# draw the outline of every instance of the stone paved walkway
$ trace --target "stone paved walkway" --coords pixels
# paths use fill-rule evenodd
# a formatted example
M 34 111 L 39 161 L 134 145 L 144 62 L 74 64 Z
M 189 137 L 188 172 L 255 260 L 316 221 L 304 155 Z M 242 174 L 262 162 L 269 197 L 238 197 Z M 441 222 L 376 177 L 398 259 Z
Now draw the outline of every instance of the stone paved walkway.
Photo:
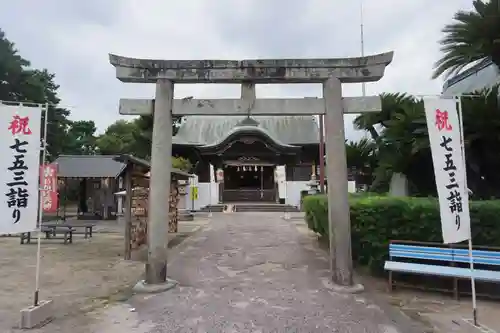
M 266 213 L 233 213 L 229 214 L 215 214 L 211 223 L 170 253 L 169 276 L 181 284 L 176 289 L 157 295 L 137 295 L 127 303 L 115 306 L 102 311 L 88 314 L 85 319 L 50 324 L 38 332 L 138 332 L 142 333 L 169 332 L 217 332 L 298 332 L 403 333 L 422 332 L 408 325 L 406 319 L 371 301 L 368 294 L 344 295 L 333 292 L 330 287 L 327 255 L 315 246 L 311 238 L 297 228 L 294 222 L 280 219 L 280 214 Z

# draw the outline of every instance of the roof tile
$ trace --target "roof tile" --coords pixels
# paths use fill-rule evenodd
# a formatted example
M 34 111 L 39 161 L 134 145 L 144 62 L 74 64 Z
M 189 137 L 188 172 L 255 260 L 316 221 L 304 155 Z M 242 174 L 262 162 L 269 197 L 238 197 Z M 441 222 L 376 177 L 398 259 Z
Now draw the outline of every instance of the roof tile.
M 115 155 L 61 155 L 53 162 L 58 164 L 58 177 L 65 178 L 110 178 L 117 177 L 119 173 L 123 170 L 125 164 L 115 161 Z
M 176 136 L 172 139 L 174 144 L 210 145 L 220 141 L 236 127 L 246 117 L 240 116 L 227 117 L 225 116 L 189 116 L 180 126 Z M 263 128 L 274 138 L 283 143 L 292 145 L 297 144 L 315 144 L 319 143 L 319 129 L 314 116 L 251 116 L 259 123 L 259 127 Z

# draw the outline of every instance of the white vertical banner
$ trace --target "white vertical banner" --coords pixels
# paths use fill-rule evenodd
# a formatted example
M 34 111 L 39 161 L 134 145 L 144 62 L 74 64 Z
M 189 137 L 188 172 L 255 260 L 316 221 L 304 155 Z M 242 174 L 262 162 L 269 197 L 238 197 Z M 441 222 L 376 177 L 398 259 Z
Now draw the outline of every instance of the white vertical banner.
M 438 196 L 443 239 L 444 243 L 456 243 L 470 239 L 471 234 L 468 198 L 464 166 L 464 158 L 461 147 L 460 123 L 455 99 L 425 98 L 424 103 L 428 130 Z
M 6 105 L 0 104 L 0 184 L 2 188 L 0 208 L 0 234 L 15 233 L 34 231 L 37 226 L 40 181 L 39 175 L 41 140 L 42 107 L 28 107 L 20 105 Z
M 286 197 L 285 193 L 286 189 L 285 190 L 286 183 L 285 185 L 286 179 L 286 173 L 285 166 L 283 166 L 279 165 L 275 167 L 275 179 L 278 184 L 278 194 L 280 199 L 282 199 Z
M 216 176 L 216 181 L 219 183 L 223 183 L 224 181 L 224 170 L 222 168 L 218 168 L 216 172 L 217 178 Z

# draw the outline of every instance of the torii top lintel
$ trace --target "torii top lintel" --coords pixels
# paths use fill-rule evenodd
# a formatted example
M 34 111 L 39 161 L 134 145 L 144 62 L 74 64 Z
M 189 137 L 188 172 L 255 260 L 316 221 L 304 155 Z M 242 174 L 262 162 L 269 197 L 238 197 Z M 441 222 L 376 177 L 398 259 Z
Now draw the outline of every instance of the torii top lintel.
M 153 83 L 160 79 L 167 79 L 177 83 L 238 83 L 250 81 L 254 83 L 320 83 L 331 77 L 337 77 L 343 83 L 371 82 L 380 80 L 383 76 L 386 66 L 390 64 L 393 58 L 393 51 L 371 56 L 346 58 L 308 59 L 278 59 L 244 60 L 240 61 L 232 60 L 157 60 L 130 58 L 109 54 L 110 63 L 116 68 L 116 76 L 122 82 L 145 83 Z

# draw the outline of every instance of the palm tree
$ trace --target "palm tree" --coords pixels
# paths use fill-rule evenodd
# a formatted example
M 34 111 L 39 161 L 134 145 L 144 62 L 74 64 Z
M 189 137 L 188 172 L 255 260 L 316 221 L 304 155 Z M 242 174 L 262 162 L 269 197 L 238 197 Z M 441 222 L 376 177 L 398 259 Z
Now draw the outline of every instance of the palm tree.
M 347 166 L 351 171 L 355 179 L 356 183 L 362 184 L 371 185 L 372 181 L 372 174 L 377 165 L 376 146 L 375 141 L 365 138 L 363 138 L 356 142 L 352 141 L 346 142 L 346 152 Z
M 372 185 L 372 189 L 387 190 L 389 183 L 392 194 L 405 194 L 409 193 L 407 176 L 412 166 L 415 156 L 428 147 L 428 143 L 423 102 L 416 100 L 412 95 L 398 94 L 382 94 L 382 112 L 360 115 L 354 121 L 355 127 L 370 132 L 375 142 L 377 149 L 378 164 L 375 170 L 375 178 Z M 376 127 L 380 127 L 377 132 Z
M 346 141 L 346 154 L 347 164 L 349 168 L 353 168 L 360 169 L 364 168 L 366 165 L 370 165 L 376 161 L 374 161 L 375 155 L 375 149 L 376 147 L 373 141 L 366 138 L 362 138 L 362 139 L 356 142 L 352 141 Z
M 462 98 L 464 132 L 467 172 L 469 188 L 473 191 L 476 196 L 488 199 L 492 197 L 500 198 L 500 192 L 500 155 L 498 149 L 500 146 L 500 104 L 497 98 L 499 91 L 499 87 L 497 86 L 490 89 L 486 89 L 471 94 L 471 96 Z
M 441 50 L 444 54 L 442 58 L 435 63 L 435 69 L 433 75 L 433 80 L 443 74 L 447 77 L 457 73 L 470 63 L 486 58 L 490 59 L 500 69 L 500 0 L 473 0 L 474 11 L 459 11 L 454 16 L 454 22 L 445 26 L 442 32 L 446 35 L 440 42 L 441 46 Z
M 414 97 L 403 93 L 387 93 L 380 95 L 381 99 L 381 112 L 365 113 L 360 115 L 355 118 L 354 123 L 355 128 L 359 130 L 365 130 L 369 132 L 373 140 L 375 141 L 379 138 L 381 129 L 387 127 L 387 123 L 397 112 L 401 113 L 405 107 L 411 106 L 414 102 Z M 377 131 L 377 126 L 380 130 Z
M 377 133 L 376 148 L 377 166 L 374 173 L 374 180 L 370 190 L 386 191 L 390 188 L 392 193 L 403 194 L 411 189 L 412 194 L 423 195 L 435 195 L 436 191 L 423 102 L 410 96 L 403 99 L 394 99 L 394 95 L 384 95 L 382 101 L 383 111 L 366 117 L 361 116 L 357 118 L 356 126 L 361 124 L 381 127 Z M 500 144 L 500 102 L 497 97 L 499 93 L 499 86 L 472 93 L 467 97 L 462 98 L 463 119 L 468 182 L 468 186 L 478 198 L 500 198 L 500 155 L 498 151 Z M 399 100 L 401 104 L 395 103 Z

